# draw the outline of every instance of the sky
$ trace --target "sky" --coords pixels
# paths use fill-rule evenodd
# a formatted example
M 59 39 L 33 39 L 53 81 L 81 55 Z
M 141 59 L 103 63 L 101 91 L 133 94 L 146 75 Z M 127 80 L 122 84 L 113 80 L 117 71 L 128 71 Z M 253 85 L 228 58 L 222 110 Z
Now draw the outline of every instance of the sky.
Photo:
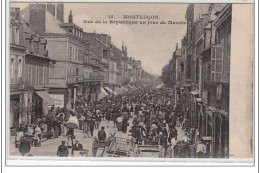
M 178 4 L 164 3 L 160 4 L 156 3 L 64 3 L 64 22 L 68 22 L 68 15 L 71 9 L 73 16 L 73 22 L 77 25 L 83 28 L 84 32 L 93 32 L 107 34 L 111 36 L 112 43 L 121 49 L 122 43 L 127 46 L 128 54 L 131 57 L 137 60 L 142 60 L 142 68 L 152 74 L 160 75 L 163 66 L 167 64 L 176 48 L 176 43 L 178 43 L 180 49 L 181 41 L 186 31 L 186 24 L 145 25 L 131 25 L 121 24 L 117 25 L 113 24 L 88 24 L 84 23 L 84 20 L 108 20 L 108 15 L 113 15 L 116 20 L 122 20 L 123 15 L 158 15 L 160 19 L 154 21 L 166 21 L 185 22 L 185 15 L 188 4 Z M 27 4 L 17 3 L 15 4 L 10 4 L 11 7 L 19 7 L 22 9 L 29 5 Z

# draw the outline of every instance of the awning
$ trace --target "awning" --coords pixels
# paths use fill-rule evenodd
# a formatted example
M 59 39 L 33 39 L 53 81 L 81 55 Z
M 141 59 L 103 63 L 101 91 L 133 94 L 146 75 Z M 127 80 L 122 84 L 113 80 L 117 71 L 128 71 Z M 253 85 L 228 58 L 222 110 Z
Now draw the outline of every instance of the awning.
M 136 89 L 138 88 L 134 85 L 132 85 L 133 89 L 137 90 Z
M 163 83 L 162 83 L 158 85 L 154 88 L 159 89 L 161 88 L 165 85 Z
M 126 91 L 121 88 L 117 87 L 115 89 L 115 93 L 116 92 L 120 94 L 124 93 Z
M 101 93 L 105 95 L 106 96 L 108 96 L 109 95 L 102 86 L 101 88 Z
M 196 91 L 191 91 L 190 93 L 193 95 L 197 95 L 200 94 Z
M 117 95 L 119 94 L 108 87 L 105 87 L 106 90 L 112 94 Z
M 133 85 L 129 85 L 132 90 L 136 90 L 136 89 Z
M 47 105 L 53 105 L 54 103 L 54 99 L 53 99 L 49 96 L 47 92 L 41 91 L 36 91 L 36 94 L 39 96 L 49 104 Z
M 103 87 L 101 87 L 101 91 L 98 95 L 98 98 L 99 100 L 109 95 Z
M 127 93 L 128 89 L 124 88 L 126 87 L 121 86 L 121 89 L 125 90 Z
M 132 89 L 133 87 L 131 85 L 127 85 L 128 87 Z
M 203 100 L 200 98 L 195 98 L 197 102 L 201 102 Z

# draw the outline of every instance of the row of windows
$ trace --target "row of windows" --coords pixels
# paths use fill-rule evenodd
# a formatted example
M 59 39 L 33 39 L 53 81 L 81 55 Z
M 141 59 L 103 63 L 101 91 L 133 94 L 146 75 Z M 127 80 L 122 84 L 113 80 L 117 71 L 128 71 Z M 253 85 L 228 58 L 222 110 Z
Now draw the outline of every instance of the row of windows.
M 69 52 L 68 55 L 69 53 L 69 58 L 70 58 L 77 61 L 81 61 L 79 54 L 80 54 L 80 49 L 78 47 L 74 46 L 70 46 L 69 48 Z
M 68 70 L 68 74 L 73 75 L 80 75 L 79 72 L 79 68 L 77 68 L 69 67 Z
M 48 85 L 48 67 L 39 66 L 31 65 L 33 64 L 28 64 L 28 80 L 30 85 L 39 86 L 44 86 Z
M 17 27 L 11 26 L 10 29 L 10 43 L 14 44 L 19 45 L 19 28 Z

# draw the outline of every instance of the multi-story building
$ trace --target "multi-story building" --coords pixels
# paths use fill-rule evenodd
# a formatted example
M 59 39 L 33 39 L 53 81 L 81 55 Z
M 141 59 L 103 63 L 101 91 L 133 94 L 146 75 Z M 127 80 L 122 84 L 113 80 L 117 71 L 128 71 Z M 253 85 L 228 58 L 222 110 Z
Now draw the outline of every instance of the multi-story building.
M 11 12 L 10 19 L 10 102 L 11 106 L 10 107 L 11 111 L 10 118 L 10 126 L 16 126 L 19 124 L 29 125 L 35 122 L 36 119 L 45 115 L 48 113 L 48 106 L 53 105 L 53 101 L 48 95 L 48 87 L 49 79 L 48 81 L 49 67 L 50 59 L 46 48 L 47 40 L 37 34 L 32 30 L 30 25 L 23 20 L 20 20 L 20 8 L 11 8 L 10 11 Z
M 174 103 L 176 107 L 176 103 L 180 100 L 181 94 L 180 86 L 181 82 L 181 62 L 182 54 L 181 49 L 178 49 L 178 45 L 176 42 L 176 48 L 174 52 L 173 51 L 172 62 L 172 72 L 171 77 L 174 89 L 175 89 L 174 98 Z
M 230 45 L 231 23 L 231 18 L 232 4 L 189 4 L 186 14 L 187 24 L 187 32 L 182 41 L 182 46 L 179 52 L 178 58 L 170 60 L 169 64 L 163 68 L 163 79 L 169 79 L 171 86 L 178 84 L 180 89 L 180 96 L 175 101 L 182 104 L 176 104 L 180 106 L 182 113 L 189 122 L 189 128 L 193 128 L 197 130 L 197 136 L 194 140 L 200 138 L 204 140 L 207 146 L 207 152 L 210 157 L 228 157 L 228 145 L 229 111 L 229 86 L 230 64 Z M 175 88 L 175 99 L 178 92 L 178 88 Z M 180 61 L 177 63 L 177 59 Z
M 56 107 L 64 107 L 71 108 L 77 100 L 85 99 L 86 100 L 96 100 L 98 96 L 97 96 L 100 89 L 101 78 L 94 73 L 90 72 L 94 72 L 96 67 L 100 69 L 100 63 L 91 63 L 91 68 L 87 64 L 87 58 L 91 55 L 90 47 L 86 42 L 84 37 L 83 29 L 73 23 L 73 16 L 71 11 L 68 17 L 68 22 L 64 24 L 64 8 L 63 4 L 30 4 L 29 7 L 24 10 L 23 16 L 27 16 L 26 19 L 28 20 L 35 32 L 41 34 L 48 42 L 47 49 L 49 50 L 49 54 L 55 62 L 55 63 L 51 65 L 49 79 L 50 77 L 49 86 L 49 95 L 54 98 Z M 91 59 L 92 62 L 96 61 Z
M 48 92 L 50 97 L 54 100 L 54 106 L 62 108 L 65 107 L 69 109 L 74 107 L 77 100 L 94 101 L 98 100 L 108 93 L 104 93 L 104 88 L 107 87 L 107 89 L 112 95 L 117 94 L 113 91 L 120 85 L 126 85 L 134 82 L 141 81 L 141 62 L 129 58 L 127 54 L 127 47 L 123 45 L 121 51 L 116 48 L 112 45 L 110 36 L 106 34 L 100 34 L 83 32 L 83 29 L 73 23 L 72 10 L 68 16 L 68 22 L 65 22 L 64 17 L 64 4 L 40 3 L 35 4 L 31 4 L 21 12 L 23 19 L 28 23 L 35 33 L 40 35 L 47 40 L 48 44 L 46 46 L 53 61 L 50 63 Z
M 200 128 L 201 134 L 207 136 L 211 136 L 211 152 L 214 157 L 228 157 L 229 142 L 228 138 L 229 132 L 229 104 L 230 62 L 230 46 L 231 24 L 231 18 L 232 4 L 211 4 L 211 10 L 215 12 L 216 16 L 213 22 L 209 23 L 209 28 L 212 28 L 211 32 L 207 32 L 205 35 L 210 34 L 209 38 L 206 42 L 204 51 L 201 53 L 202 63 L 201 83 L 202 101 L 202 108 L 206 114 L 202 114 L 201 117 L 205 117 L 204 120 L 201 118 L 201 122 L 206 125 Z

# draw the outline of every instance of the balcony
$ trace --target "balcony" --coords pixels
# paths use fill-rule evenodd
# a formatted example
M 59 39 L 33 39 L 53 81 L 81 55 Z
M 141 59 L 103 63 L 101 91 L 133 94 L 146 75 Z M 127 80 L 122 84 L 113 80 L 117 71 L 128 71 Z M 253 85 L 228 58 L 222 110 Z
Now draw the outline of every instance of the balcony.
M 68 83 L 74 83 L 82 80 L 83 79 L 83 75 L 67 75 Z

